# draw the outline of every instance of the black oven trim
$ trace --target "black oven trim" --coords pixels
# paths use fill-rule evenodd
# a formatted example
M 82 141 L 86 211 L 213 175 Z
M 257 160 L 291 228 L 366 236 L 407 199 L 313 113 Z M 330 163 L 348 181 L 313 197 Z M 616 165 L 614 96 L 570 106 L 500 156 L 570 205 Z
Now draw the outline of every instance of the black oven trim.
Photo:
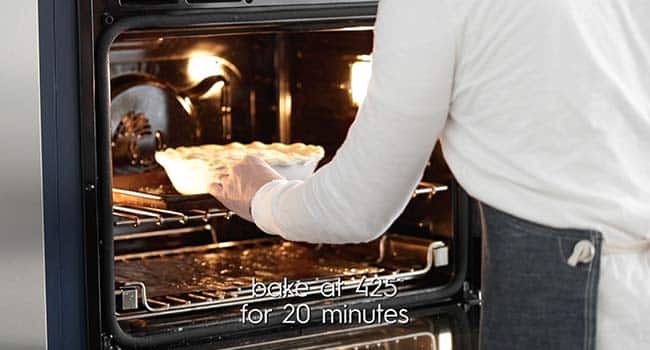
M 153 9 L 158 10 L 162 10 L 211 9 L 261 7 L 293 6 L 300 5 L 306 5 L 325 6 L 333 4 L 341 5 L 345 3 L 351 5 L 367 2 L 367 0 L 214 0 L 208 1 L 186 0 L 160 0 L 154 1 L 132 0 L 110 0 L 107 5 L 112 10 L 128 11 L 149 10 Z
M 84 118 L 83 127 L 88 129 L 81 133 L 87 135 L 83 145 L 86 149 L 84 160 L 84 198 L 87 245 L 87 255 L 89 269 L 87 279 L 89 284 L 98 281 L 99 287 L 96 296 L 89 295 L 88 300 L 99 300 L 99 309 L 94 317 L 100 320 L 103 346 L 110 348 L 111 343 L 132 348 L 158 347 L 174 344 L 187 344 L 189 339 L 219 338 L 236 332 L 261 330 L 261 327 L 243 328 L 239 322 L 226 321 L 221 324 L 159 335 L 137 337 L 124 332 L 119 325 L 115 316 L 112 222 L 111 203 L 112 171 L 110 157 L 110 81 L 108 52 L 113 41 L 124 31 L 140 29 L 166 29 L 193 26 L 217 26 L 226 28 L 232 26 L 255 26 L 264 25 L 267 31 L 270 24 L 280 29 L 319 26 L 326 27 L 328 23 L 334 23 L 338 26 L 347 22 L 351 24 L 373 22 L 376 11 L 376 4 L 348 6 L 340 7 L 305 7 L 250 9 L 231 11 L 217 11 L 178 15 L 155 15 L 124 18 L 106 26 L 95 47 L 95 107 L 96 117 L 88 115 Z M 469 198 L 461 188 L 454 184 L 451 189 L 453 193 L 455 236 L 452 259 L 455 267 L 454 278 L 448 285 L 408 292 L 390 300 L 382 300 L 382 305 L 401 305 L 420 306 L 436 304 L 459 296 L 466 277 L 468 257 L 467 250 L 469 232 Z M 371 307 L 377 302 L 369 300 L 360 300 L 358 307 Z M 93 228 L 97 228 L 97 236 L 92 232 Z M 97 271 L 93 271 L 93 266 L 98 266 Z M 97 240 L 94 248 L 93 239 Z

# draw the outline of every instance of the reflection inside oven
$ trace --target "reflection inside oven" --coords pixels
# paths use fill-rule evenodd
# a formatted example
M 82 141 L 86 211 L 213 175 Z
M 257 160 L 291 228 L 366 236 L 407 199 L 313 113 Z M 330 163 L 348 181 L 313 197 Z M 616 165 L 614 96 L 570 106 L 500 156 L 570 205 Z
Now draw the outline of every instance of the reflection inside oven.
M 434 151 L 424 177 L 405 212 L 383 237 L 373 242 L 355 245 L 316 245 L 290 242 L 263 234 L 252 224 L 236 217 L 209 195 L 182 195 L 175 191 L 164 171 L 154 160 L 155 152 L 171 147 L 253 141 L 315 144 L 325 147 L 326 156 L 321 165 L 330 161 L 343 141 L 364 97 L 371 71 L 372 29 L 360 27 L 313 31 L 248 31 L 221 33 L 217 30 L 137 31 L 123 33 L 110 50 L 111 104 L 111 145 L 113 168 L 113 219 L 116 315 L 123 329 L 134 335 L 150 334 L 236 318 L 241 305 L 249 303 L 274 306 L 279 300 L 252 297 L 251 281 L 273 282 L 285 278 L 306 282 L 310 285 L 307 301 L 315 305 L 327 303 L 318 292 L 322 284 L 337 279 L 342 280 L 344 295 L 354 300 L 353 290 L 360 279 L 398 280 L 400 291 L 446 285 L 453 277 L 453 243 L 454 233 L 452 179 L 438 148 Z M 425 336 L 401 340 L 397 334 L 395 340 L 425 343 L 430 340 Z
M 346 350 L 449 350 L 470 348 L 473 341 L 468 319 L 463 318 L 465 313 L 461 311 L 448 310 L 444 313 L 433 315 L 422 316 L 405 325 L 396 326 L 376 325 L 369 325 L 342 329 L 322 330 L 312 334 L 306 334 L 288 339 L 272 340 L 263 341 L 253 345 L 246 345 L 229 348 L 226 350 L 277 350 L 289 348 L 299 350 L 323 350 L 327 349 Z M 213 349 L 208 346 L 192 348 L 192 350 Z

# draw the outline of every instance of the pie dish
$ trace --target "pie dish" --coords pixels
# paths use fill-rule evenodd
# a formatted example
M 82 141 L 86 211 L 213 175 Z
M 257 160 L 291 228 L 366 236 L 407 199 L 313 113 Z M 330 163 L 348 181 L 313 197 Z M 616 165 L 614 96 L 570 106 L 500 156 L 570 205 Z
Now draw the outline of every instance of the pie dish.
M 213 144 L 187 147 L 169 148 L 163 151 L 156 152 L 155 159 L 165 170 L 175 189 L 182 195 L 207 194 L 208 186 L 219 179 L 219 175 L 227 172 L 228 168 L 240 161 L 247 155 L 253 155 L 259 157 L 280 174 L 290 180 L 302 180 L 313 173 L 318 163 L 324 156 L 324 150 L 321 146 L 307 145 L 300 143 L 288 144 L 278 143 L 266 144 L 259 142 L 254 142 L 250 144 L 243 144 L 235 142 L 225 145 L 217 145 Z

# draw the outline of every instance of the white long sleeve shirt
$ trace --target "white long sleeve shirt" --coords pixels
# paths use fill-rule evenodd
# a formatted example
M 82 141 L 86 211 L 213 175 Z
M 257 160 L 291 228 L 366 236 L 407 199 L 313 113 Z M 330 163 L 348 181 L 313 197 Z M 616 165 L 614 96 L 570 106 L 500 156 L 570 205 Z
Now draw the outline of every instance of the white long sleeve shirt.
M 381 234 L 403 210 L 422 173 L 436 139 L 440 137 L 445 158 L 456 178 L 471 195 L 486 203 L 517 216 L 549 226 L 599 230 L 608 244 L 626 244 L 650 238 L 650 20 L 650 0 L 381 0 L 377 17 L 373 69 L 368 95 L 345 142 L 332 161 L 305 182 L 274 181 L 261 188 L 252 201 L 252 215 L 262 230 L 293 240 L 337 243 L 367 241 Z M 597 349 L 650 349 L 647 328 L 650 320 L 650 251 L 606 256 L 602 257 L 598 302 Z
M 609 242 L 625 242 L 650 237 L 650 20 L 650 0 L 595 1 L 591 0 L 381 0 L 376 24 L 372 75 L 368 93 L 347 138 L 333 160 L 306 181 L 274 181 L 261 188 L 252 201 L 252 214 L 257 225 L 263 230 L 291 240 L 338 243 L 368 241 L 383 233 L 403 210 L 421 176 L 436 139 L 441 138 L 444 156 L 457 180 L 474 197 L 511 214 L 546 225 L 599 230 Z

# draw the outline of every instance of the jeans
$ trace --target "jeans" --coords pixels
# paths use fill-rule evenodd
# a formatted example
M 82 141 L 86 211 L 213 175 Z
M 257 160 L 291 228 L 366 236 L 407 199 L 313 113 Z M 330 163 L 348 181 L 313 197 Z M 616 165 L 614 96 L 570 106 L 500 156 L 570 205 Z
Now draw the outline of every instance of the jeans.
M 484 204 L 480 204 L 483 235 L 482 293 L 483 300 L 480 347 L 484 350 L 533 349 L 574 350 L 595 348 L 596 316 L 602 236 L 599 232 L 584 230 L 551 228 L 518 218 Z M 593 254 L 589 258 L 572 266 L 568 262 L 575 253 L 575 248 L 579 241 L 591 248 Z

